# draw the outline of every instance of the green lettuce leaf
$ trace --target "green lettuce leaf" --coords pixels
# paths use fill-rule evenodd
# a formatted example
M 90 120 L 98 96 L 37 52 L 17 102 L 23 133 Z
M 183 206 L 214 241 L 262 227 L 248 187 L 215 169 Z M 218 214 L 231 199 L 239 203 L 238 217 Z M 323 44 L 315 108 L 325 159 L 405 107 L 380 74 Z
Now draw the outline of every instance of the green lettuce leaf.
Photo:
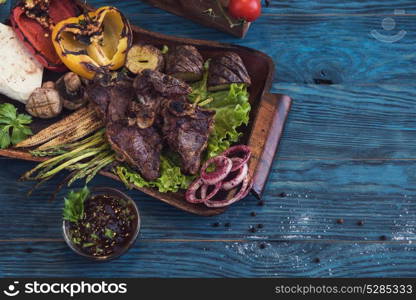
M 115 172 L 124 183 L 127 187 L 131 187 L 132 184 L 138 187 L 157 188 L 160 192 L 164 193 L 169 192 L 176 192 L 180 189 L 186 189 L 195 177 L 182 174 L 179 166 L 174 163 L 167 155 L 162 155 L 161 158 L 161 168 L 160 166 L 161 175 L 159 178 L 153 181 L 146 181 L 139 173 L 124 165 L 117 166 L 115 169 Z
M 215 126 L 213 131 L 209 138 L 207 154 L 208 157 L 213 157 L 228 149 L 233 143 L 237 142 L 242 133 L 238 131 L 238 128 L 243 125 L 247 125 L 249 121 L 249 115 L 251 108 L 249 101 L 249 95 L 247 88 L 244 84 L 232 84 L 229 90 L 221 91 L 208 94 L 208 98 L 213 98 L 213 101 L 203 107 L 206 108 L 216 110 L 215 121 Z

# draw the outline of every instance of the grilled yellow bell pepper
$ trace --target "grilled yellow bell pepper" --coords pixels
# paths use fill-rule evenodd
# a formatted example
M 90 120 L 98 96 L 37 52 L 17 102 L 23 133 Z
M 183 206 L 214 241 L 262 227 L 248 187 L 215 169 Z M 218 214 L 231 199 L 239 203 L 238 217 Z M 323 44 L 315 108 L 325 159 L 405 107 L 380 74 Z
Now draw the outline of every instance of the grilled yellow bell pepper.
M 52 41 L 57 52 L 62 61 L 70 70 L 87 79 L 93 79 L 97 73 L 103 73 L 109 70 L 116 70 L 122 67 L 125 62 L 127 50 L 131 47 L 132 39 L 132 33 L 131 28 L 127 20 L 117 8 L 109 6 L 105 6 L 83 15 L 66 19 L 58 23 L 54 28 L 52 34 Z

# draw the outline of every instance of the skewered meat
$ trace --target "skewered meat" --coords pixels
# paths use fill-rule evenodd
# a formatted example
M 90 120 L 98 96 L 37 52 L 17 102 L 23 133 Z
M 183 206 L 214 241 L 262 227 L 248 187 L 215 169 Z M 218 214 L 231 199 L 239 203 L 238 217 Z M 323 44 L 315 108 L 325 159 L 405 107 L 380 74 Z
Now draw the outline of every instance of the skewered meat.
M 207 145 L 209 135 L 214 123 L 214 119 L 215 111 L 203 110 L 190 104 L 185 98 L 180 98 L 165 102 L 161 112 L 163 119 L 162 134 L 169 147 L 180 155 L 182 160 L 182 172 L 190 174 L 197 174 L 199 170 L 201 162 L 201 156 Z
M 197 49 L 193 46 L 187 45 L 180 45 L 182 46 L 177 46 L 170 51 L 168 53 L 166 57 L 166 72 L 167 74 L 185 81 L 197 81 L 202 79 L 203 73 L 203 65 L 204 61 L 201 55 Z
M 127 126 L 123 123 L 119 122 L 116 122 L 107 124 L 106 134 L 107 138 L 110 143 L 112 148 L 119 156 L 119 158 L 127 163 L 132 167 L 138 170 L 144 179 L 151 181 L 160 177 L 160 156 L 162 148 L 162 141 L 157 131 L 152 127 L 144 129 L 141 129 L 135 126 Z
M 251 80 L 243 62 L 240 56 L 233 52 L 227 52 L 218 57 L 213 58 L 211 62 L 209 67 L 208 80 L 208 89 L 211 91 L 223 90 L 229 88 L 230 84 L 235 83 L 242 83 L 247 85 L 251 85 Z

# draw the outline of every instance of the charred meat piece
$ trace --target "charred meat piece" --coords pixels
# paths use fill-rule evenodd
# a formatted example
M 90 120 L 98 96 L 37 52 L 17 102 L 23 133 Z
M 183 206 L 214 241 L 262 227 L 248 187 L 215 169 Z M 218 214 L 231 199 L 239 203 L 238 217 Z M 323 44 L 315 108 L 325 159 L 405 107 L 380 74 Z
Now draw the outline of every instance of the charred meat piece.
M 127 119 L 128 107 L 135 95 L 131 82 L 127 81 L 120 81 L 115 84 L 112 84 L 108 86 L 103 85 L 99 82 L 96 82 L 90 85 L 87 90 L 87 94 L 90 101 L 101 118 L 107 121 L 111 121 L 111 122 L 120 120 Z
M 210 63 L 208 77 L 208 90 L 213 91 L 223 90 L 229 88 L 230 84 L 235 83 L 242 83 L 247 85 L 251 85 L 251 80 L 243 62 L 240 56 L 233 52 L 226 52 L 220 56 L 214 57 Z
M 133 83 L 133 86 L 135 90 L 136 96 L 135 100 L 130 103 L 129 110 L 129 125 L 137 124 L 138 127 L 142 129 L 152 127 L 159 112 L 159 108 L 161 104 L 166 98 L 189 94 L 191 92 L 191 88 L 184 82 L 156 71 L 144 70 L 141 76 L 136 77 Z
M 149 70 L 144 70 L 140 76 L 136 77 L 133 83 L 133 87 L 136 89 L 136 95 L 157 95 L 165 97 L 169 97 L 183 95 L 187 95 L 192 92 L 191 87 L 183 81 L 167 75 L 157 71 Z
M 130 166 L 138 170 L 144 179 L 151 181 L 160 177 L 160 156 L 162 148 L 162 141 L 159 134 L 153 127 L 145 129 L 141 129 L 135 126 L 126 126 L 124 123 L 118 122 L 107 124 L 106 135 L 108 140 L 112 148 L 118 155 L 120 160 L 125 161 Z
M 126 60 L 126 66 L 128 70 L 134 74 L 140 74 L 143 70 L 147 69 L 159 71 L 163 70 L 164 64 L 164 58 L 162 52 L 157 48 L 151 45 L 143 45 L 137 44 L 132 46 L 128 52 Z
M 215 111 L 203 110 L 198 107 L 195 107 L 191 104 L 184 97 L 164 102 L 161 112 L 163 119 L 162 133 L 165 140 L 170 148 L 181 156 L 182 164 L 182 172 L 190 174 L 197 174 L 200 168 L 201 160 L 201 156 L 207 146 L 208 138 L 211 130 L 214 124 L 214 119 Z
M 166 57 L 166 73 L 169 75 L 182 80 L 191 82 L 201 80 L 203 73 L 203 67 L 204 61 L 201 55 L 197 49 L 193 46 L 187 45 L 180 45 L 182 46 L 177 46 L 170 51 L 168 53 Z

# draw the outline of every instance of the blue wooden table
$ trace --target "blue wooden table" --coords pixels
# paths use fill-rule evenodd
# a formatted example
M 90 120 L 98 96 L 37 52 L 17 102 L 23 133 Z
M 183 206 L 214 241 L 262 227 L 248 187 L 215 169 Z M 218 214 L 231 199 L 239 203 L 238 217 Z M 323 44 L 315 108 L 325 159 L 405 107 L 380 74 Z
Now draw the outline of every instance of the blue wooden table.
M 279 277 L 283 276 L 342 277 L 416 276 L 416 177 L 416 8 L 414 0 L 391 1 L 387 0 L 290 0 L 272 1 L 272 5 L 252 27 L 243 41 L 169 14 L 134 0 L 90 0 L 92 6 L 117 5 L 134 24 L 147 29 L 172 35 L 234 43 L 258 49 L 272 56 L 277 66 L 272 92 L 284 93 L 293 97 L 294 103 L 264 197 L 265 205 L 260 207 L 252 196 L 233 206 L 223 215 L 212 218 L 192 216 L 138 192 L 129 192 L 141 209 L 143 225 L 139 241 L 128 254 L 110 263 L 93 263 L 73 254 L 63 241 L 61 230 L 62 191 L 58 202 L 48 203 L 48 196 L 58 181 L 53 181 L 30 198 L 24 195 L 33 185 L 17 181 L 20 174 L 32 167 L 32 163 L 4 159 L 0 160 L 0 276 L 187 277 Z M 92 185 L 124 187 L 105 178 L 96 178 Z M 2 7 L 0 17 L 5 18 L 9 8 Z M 262 227 L 253 233 L 248 229 L 263 223 Z

